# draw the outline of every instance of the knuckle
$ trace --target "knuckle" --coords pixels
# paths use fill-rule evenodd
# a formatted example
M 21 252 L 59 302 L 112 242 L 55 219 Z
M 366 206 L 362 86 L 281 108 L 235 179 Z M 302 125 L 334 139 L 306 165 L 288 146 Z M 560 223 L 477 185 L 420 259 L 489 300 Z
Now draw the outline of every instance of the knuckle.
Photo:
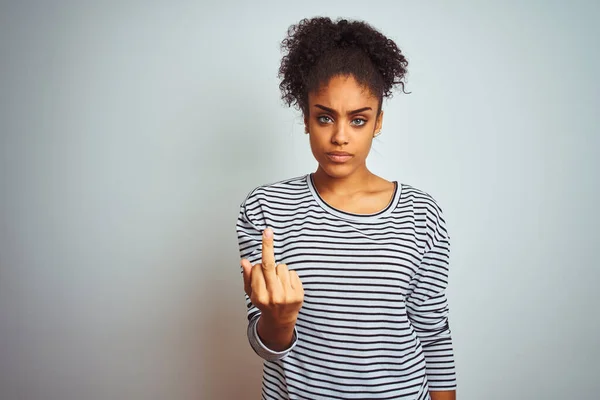
M 269 303 L 267 298 L 262 294 L 257 294 L 254 296 L 254 300 L 252 300 L 252 303 L 256 306 L 260 308 L 261 307 L 267 306 Z
M 288 273 L 288 269 L 286 265 L 282 264 L 280 264 L 276 267 L 276 271 L 278 275 L 283 275 Z
M 274 306 L 279 306 L 285 304 L 285 296 L 279 293 L 274 295 L 271 298 L 271 304 Z
M 275 267 L 273 263 L 267 262 L 262 264 L 263 268 L 267 270 L 271 270 L 275 269 Z

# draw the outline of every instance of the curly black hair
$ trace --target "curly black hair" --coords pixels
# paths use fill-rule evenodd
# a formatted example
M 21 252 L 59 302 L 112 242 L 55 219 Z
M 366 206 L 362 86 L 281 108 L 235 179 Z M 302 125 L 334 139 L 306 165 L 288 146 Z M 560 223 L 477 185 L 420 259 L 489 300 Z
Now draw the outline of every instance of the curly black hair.
M 396 43 L 365 22 L 339 19 L 335 22 L 325 16 L 302 20 L 288 29 L 287 36 L 280 45 L 284 54 L 279 70 L 280 88 L 284 102 L 289 106 L 295 105 L 306 115 L 308 111 L 308 93 L 318 89 L 333 77 L 339 75 L 351 75 L 361 84 L 369 88 L 373 94 L 379 98 L 379 110 L 380 112 L 383 97 L 390 97 L 395 86 L 400 85 L 403 93 L 408 62 Z

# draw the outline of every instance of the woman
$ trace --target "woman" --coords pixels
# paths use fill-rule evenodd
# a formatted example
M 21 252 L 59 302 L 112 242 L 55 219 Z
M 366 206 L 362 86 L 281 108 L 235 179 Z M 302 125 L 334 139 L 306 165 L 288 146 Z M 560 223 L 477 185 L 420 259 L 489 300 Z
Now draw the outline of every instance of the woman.
M 237 227 L 248 314 L 248 338 L 254 351 L 264 359 L 262 399 L 425 399 L 442 400 L 455 398 L 455 371 L 445 292 L 448 274 L 449 239 L 441 209 L 430 195 L 408 185 L 388 181 L 370 172 L 365 164 L 373 139 L 380 133 L 383 119 L 382 101 L 398 85 L 402 87 L 408 63 L 396 44 L 365 23 L 314 17 L 292 26 L 282 44 L 285 53 L 280 66 L 281 88 L 284 101 L 300 108 L 318 167 L 315 173 L 255 188 L 241 205 Z

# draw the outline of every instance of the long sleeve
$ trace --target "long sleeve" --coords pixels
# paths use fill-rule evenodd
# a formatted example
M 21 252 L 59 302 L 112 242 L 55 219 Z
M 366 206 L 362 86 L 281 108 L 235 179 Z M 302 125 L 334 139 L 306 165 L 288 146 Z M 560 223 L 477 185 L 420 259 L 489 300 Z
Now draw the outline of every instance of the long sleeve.
M 262 251 L 262 231 L 267 227 L 258 202 L 253 206 L 249 204 L 252 194 L 241 206 L 239 215 L 236 226 L 239 247 L 240 253 L 240 257 L 248 259 L 252 265 L 261 261 Z M 269 361 L 273 361 L 283 359 L 290 353 L 297 343 L 298 337 L 295 327 L 293 341 L 290 347 L 284 351 L 278 352 L 272 350 L 266 347 L 262 342 L 257 332 L 257 326 L 261 311 L 253 305 L 248 295 L 245 293 L 245 298 L 247 310 L 248 324 L 247 334 L 249 342 L 254 351 L 262 358 Z
M 433 202 L 434 208 L 427 219 L 428 231 L 427 247 L 418 270 L 411 281 L 410 290 L 406 299 L 408 316 L 421 343 L 426 363 L 426 370 L 430 390 L 434 391 L 451 390 L 456 390 L 456 382 L 453 347 L 448 319 L 449 309 L 445 292 L 448 284 L 448 278 L 450 243 L 441 209 Z

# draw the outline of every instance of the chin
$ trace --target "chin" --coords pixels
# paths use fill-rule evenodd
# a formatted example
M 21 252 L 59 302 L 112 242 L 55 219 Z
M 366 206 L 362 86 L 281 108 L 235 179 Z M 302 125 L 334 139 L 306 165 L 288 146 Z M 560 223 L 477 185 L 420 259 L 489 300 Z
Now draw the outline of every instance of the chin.
M 319 164 L 320 168 L 325 174 L 331 178 L 336 179 L 342 179 L 352 175 L 353 172 L 355 172 L 355 168 L 353 168 L 349 165 L 337 165 L 329 163 L 324 164 Z

